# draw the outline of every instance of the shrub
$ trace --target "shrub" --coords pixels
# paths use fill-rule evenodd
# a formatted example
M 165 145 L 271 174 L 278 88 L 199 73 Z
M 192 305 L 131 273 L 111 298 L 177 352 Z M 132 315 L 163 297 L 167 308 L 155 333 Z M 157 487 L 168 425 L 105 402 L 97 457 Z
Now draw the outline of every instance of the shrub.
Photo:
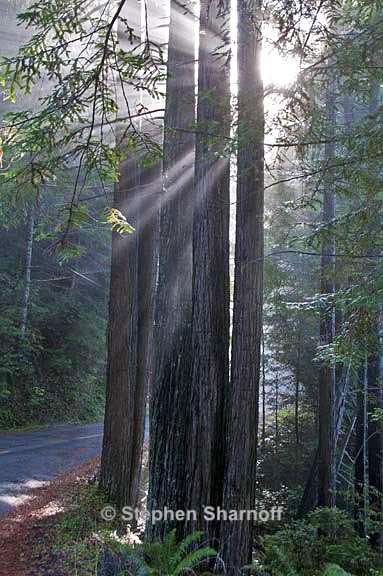
M 335 509 L 322 508 L 315 511 L 305 520 L 293 523 L 275 534 L 264 537 L 261 541 L 262 552 L 261 553 L 262 569 L 274 576 L 313 576 L 326 575 L 343 576 L 350 574 L 357 576 L 364 576 L 372 573 L 372 567 L 376 568 L 377 563 L 377 557 L 369 547 L 366 541 L 357 535 L 353 527 L 353 521 L 346 512 Z

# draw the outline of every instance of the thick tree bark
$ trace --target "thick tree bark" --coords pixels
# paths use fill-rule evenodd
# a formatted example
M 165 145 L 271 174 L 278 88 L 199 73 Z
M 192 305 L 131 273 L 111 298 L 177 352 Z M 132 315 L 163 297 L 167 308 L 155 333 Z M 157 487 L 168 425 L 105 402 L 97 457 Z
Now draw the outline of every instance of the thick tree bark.
M 30 298 L 31 276 L 32 265 L 33 245 L 33 240 L 35 221 L 35 212 L 33 207 L 29 207 L 27 214 L 26 229 L 25 247 L 24 270 L 24 276 L 23 289 L 21 301 L 20 320 L 20 330 L 22 338 L 24 338 L 26 332 L 28 317 L 29 302 Z
M 229 12 L 225 2 L 202 0 L 200 4 L 200 31 L 195 182 L 195 200 L 193 234 L 193 305 L 192 324 L 193 377 L 192 382 L 190 450 L 188 468 L 190 472 L 188 479 L 188 508 L 198 512 L 199 527 L 205 529 L 211 537 L 218 536 L 219 527 L 213 522 L 203 523 L 202 506 L 222 506 L 225 445 L 226 437 L 225 407 L 229 378 L 229 317 L 230 295 L 229 268 L 229 220 L 230 198 L 229 159 L 225 152 L 226 138 L 230 136 L 230 84 L 227 51 L 230 47 L 228 34 Z
M 164 134 L 163 189 L 161 194 L 158 281 L 156 300 L 154 344 L 155 348 L 155 372 L 150 401 L 150 451 L 149 464 L 150 480 L 148 502 L 149 511 L 166 507 L 176 510 L 186 508 L 188 441 L 192 363 L 191 345 L 192 283 L 192 232 L 194 189 L 193 179 L 194 139 L 192 128 L 195 121 L 195 77 L 194 30 L 195 16 L 176 1 L 171 1 L 168 61 L 168 71 Z M 171 523 L 158 522 L 147 526 L 147 533 L 150 538 L 163 537 L 164 533 L 173 527 Z M 184 527 L 178 524 L 179 534 L 183 532 Z
M 335 506 L 335 493 L 336 485 L 335 450 L 335 367 L 323 362 L 320 370 L 319 393 L 319 453 L 318 472 L 319 476 L 318 497 L 318 506 Z M 321 295 L 328 296 L 335 293 L 334 274 L 334 262 L 335 244 L 330 234 L 322 240 L 321 273 Z M 330 77 L 326 92 L 326 122 L 329 140 L 325 147 L 325 163 L 330 164 L 335 155 L 335 144 L 330 140 L 335 124 L 335 107 L 336 101 L 334 80 Z M 332 176 L 330 172 L 324 183 L 322 221 L 325 226 L 335 218 L 335 197 L 332 182 Z M 335 313 L 332 307 L 322 310 L 320 320 L 320 340 L 322 346 L 331 344 L 335 335 Z
M 101 485 L 112 501 L 121 506 L 136 506 L 138 497 L 145 426 L 145 409 L 150 377 L 150 347 L 153 323 L 153 295 L 155 279 L 155 243 L 157 236 L 157 215 L 153 206 L 156 202 L 155 181 L 159 182 L 157 167 L 143 169 L 138 167 L 135 160 L 126 160 L 121 167 L 120 182 L 115 186 L 114 206 L 128 216 L 128 221 L 136 228 L 132 235 L 112 234 L 112 252 L 109 317 L 107 389 L 104 435 L 101 469 Z
M 266 367 L 265 348 L 265 344 L 264 331 L 262 334 L 262 446 L 265 447 L 266 435 Z
M 264 125 L 263 88 L 260 66 L 261 36 L 261 0 L 238 0 L 238 161 L 235 272 L 231 375 L 231 404 L 228 439 L 228 457 L 225 481 L 224 509 L 254 509 L 255 503 L 259 386 L 262 326 L 264 233 L 263 226 L 264 198 Z M 250 560 L 253 540 L 253 527 L 250 521 L 223 523 L 221 540 L 223 557 L 229 575 L 235 575 Z
M 144 390 L 137 386 L 138 305 L 137 301 L 138 261 L 138 236 L 137 231 L 133 234 L 123 235 L 114 232 L 112 238 L 112 249 L 109 318 L 107 384 L 105 419 L 100 481 L 101 488 L 105 491 L 109 498 L 119 506 L 135 506 L 138 492 L 139 473 L 141 458 L 144 397 Z M 137 227 L 137 215 L 128 207 L 135 204 L 138 180 L 138 170 L 134 161 L 125 161 L 121 167 L 120 182 L 115 186 L 114 206 L 124 214 L 128 214 L 129 223 Z
M 146 183 L 151 183 L 153 175 L 149 169 L 145 171 L 138 164 L 139 159 L 130 157 L 121 163 L 119 181 L 114 190 L 114 207 L 121 211 L 135 228 L 135 233 L 123 235 L 112 233 L 112 251 L 109 316 L 107 384 L 103 447 L 101 463 L 100 486 L 117 506 L 136 506 L 140 480 L 145 421 L 146 394 L 148 386 L 148 346 L 153 319 L 152 310 L 152 295 L 154 279 L 154 246 L 157 220 L 155 210 L 149 209 L 149 201 L 145 194 Z M 136 31 L 140 29 L 140 6 L 135 2 L 129 18 Z M 138 95 L 134 93 L 127 96 L 133 106 Z M 119 32 L 119 39 L 122 46 L 129 40 Z M 121 134 L 123 127 L 118 127 Z M 121 102 L 125 101 L 121 94 Z

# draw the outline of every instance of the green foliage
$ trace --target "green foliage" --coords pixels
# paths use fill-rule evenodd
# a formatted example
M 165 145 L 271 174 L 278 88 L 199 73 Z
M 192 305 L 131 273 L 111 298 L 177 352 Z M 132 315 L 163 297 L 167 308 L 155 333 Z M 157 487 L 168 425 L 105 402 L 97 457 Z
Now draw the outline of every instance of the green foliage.
M 335 564 L 328 564 L 325 568 L 323 572 L 322 576 L 351 576 L 350 573 L 349 573 L 344 570 L 339 566 Z
M 17 56 L 2 57 L 0 79 L 6 101 L 16 102 L 19 96 L 31 95 L 28 102 L 39 105 L 7 114 L 1 128 L 1 139 L 5 168 L 0 173 L 3 191 L 8 190 L 11 196 L 24 195 L 26 190 L 40 193 L 45 185 L 57 183 L 71 169 L 72 196 L 63 231 L 64 239 L 70 230 L 87 220 L 86 209 L 78 198 L 88 183 L 104 185 L 118 180 L 120 161 L 132 152 L 137 153 L 143 150 L 145 156 L 161 153 L 159 147 L 149 135 L 137 130 L 137 117 L 148 114 L 144 106 L 132 112 L 126 102 L 127 91 L 140 91 L 155 100 L 162 97 L 160 85 L 165 78 L 162 50 L 147 38 L 142 41 L 140 30 L 134 30 L 122 13 L 123 3 L 116 4 L 108 2 L 95 8 L 78 0 L 56 0 L 48 4 L 38 0 L 18 15 L 19 24 L 31 31 L 30 39 L 19 49 Z M 38 98 L 38 88 L 43 78 L 49 82 L 50 88 L 44 96 Z
M 76 541 L 83 540 L 93 531 L 97 529 L 101 518 L 100 512 L 106 501 L 104 496 L 96 484 L 91 485 L 79 486 L 78 490 L 73 494 L 69 509 L 57 524 L 56 537 L 61 546 L 74 540 Z
M 144 557 L 142 564 L 149 576 L 179 576 L 185 573 L 194 573 L 194 569 L 203 562 L 217 555 L 216 551 L 207 546 L 198 546 L 203 536 L 203 532 L 194 532 L 177 544 L 176 531 L 172 530 L 167 534 L 162 542 L 144 543 L 142 548 Z
M 296 522 L 273 535 L 266 536 L 262 542 L 262 565 L 265 570 L 270 572 L 272 576 L 319 576 L 323 574 L 338 576 L 345 576 L 349 574 L 357 576 L 367 576 L 378 563 L 378 559 L 371 550 L 366 542 L 355 533 L 353 526 L 353 521 L 344 511 L 323 508 L 315 511 L 309 516 L 307 520 Z
M 125 216 L 116 208 L 106 208 L 105 211 L 106 216 L 106 220 L 111 227 L 112 231 L 117 232 L 120 234 L 129 233 L 133 233 L 135 230 L 127 221 Z
M 371 414 L 371 420 L 374 421 L 379 422 L 383 422 L 383 409 L 381 408 L 375 408 Z
M 22 224 L 14 230 L 1 230 L 2 240 L 0 251 L 0 428 L 20 427 L 32 422 L 36 424 L 55 421 L 89 421 L 102 418 L 105 394 L 105 361 L 106 309 L 105 294 L 107 282 L 90 284 L 72 272 L 72 268 L 85 266 L 88 261 L 93 265 L 95 253 L 90 260 L 86 248 L 89 234 L 79 239 L 82 244 L 82 253 L 76 264 L 59 261 L 55 255 L 39 247 L 49 246 L 49 240 L 34 241 L 32 269 L 32 281 L 29 299 L 27 330 L 23 338 L 20 332 L 20 304 L 24 287 L 22 262 L 24 230 Z M 103 273 L 98 275 L 98 280 L 105 278 Z

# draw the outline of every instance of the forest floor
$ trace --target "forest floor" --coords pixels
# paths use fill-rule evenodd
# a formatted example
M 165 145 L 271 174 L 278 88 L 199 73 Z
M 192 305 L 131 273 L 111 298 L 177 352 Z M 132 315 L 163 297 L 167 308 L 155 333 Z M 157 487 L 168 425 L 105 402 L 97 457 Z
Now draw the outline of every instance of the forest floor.
M 108 566 L 104 565 L 105 551 L 118 551 L 119 545 L 136 543 L 138 536 L 130 530 L 126 523 L 122 523 L 117 520 L 107 521 L 103 519 L 102 510 L 107 503 L 104 496 L 100 493 L 96 480 L 100 462 L 98 457 L 80 464 L 53 480 L 28 492 L 25 501 L 8 513 L 0 516 L 0 576 L 90 576 L 107 573 Z M 145 441 L 139 500 L 144 508 L 146 499 L 148 472 L 148 442 Z
M 13 511 L 1 517 L 0 528 L 0 576 L 66 576 L 75 573 L 68 568 L 65 547 L 57 546 L 57 534 L 65 516 L 73 506 L 73 501 L 83 486 L 89 486 L 89 482 L 94 476 L 99 464 L 98 459 L 94 459 L 68 473 L 62 475 L 45 486 L 32 490 L 27 500 Z

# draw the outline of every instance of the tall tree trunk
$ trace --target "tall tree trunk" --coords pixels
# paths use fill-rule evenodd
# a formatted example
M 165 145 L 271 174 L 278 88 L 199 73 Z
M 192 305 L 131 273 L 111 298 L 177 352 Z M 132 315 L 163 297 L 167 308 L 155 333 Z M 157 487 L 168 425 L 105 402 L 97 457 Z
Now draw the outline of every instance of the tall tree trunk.
M 33 246 L 33 240 L 35 221 L 35 212 L 33 207 L 29 207 L 27 212 L 26 231 L 25 245 L 24 272 L 23 290 L 21 299 L 20 322 L 20 330 L 22 338 L 24 338 L 26 332 L 28 317 L 29 302 L 30 298 L 31 277 Z
M 137 388 L 137 347 L 138 339 L 137 285 L 138 238 L 137 231 L 133 234 L 124 236 L 114 231 L 112 237 L 112 252 L 109 314 L 107 384 L 103 447 L 101 465 L 100 485 L 111 500 L 119 506 L 136 506 L 142 447 L 142 438 L 144 390 Z M 137 227 L 137 215 L 128 209 L 130 205 L 134 205 L 138 181 L 138 170 L 134 161 L 126 161 L 122 163 L 119 183 L 115 185 L 114 206 L 124 214 L 128 214 L 129 221 L 133 226 Z
M 372 322 L 371 328 L 372 340 L 367 362 L 368 427 L 368 448 L 369 502 L 370 510 L 378 527 L 383 525 L 383 428 L 382 423 L 372 418 L 373 411 L 383 408 L 383 392 L 381 368 L 381 338 L 380 334 L 381 314 L 377 313 L 376 317 Z M 373 239 L 376 232 L 381 226 L 381 215 L 375 209 L 375 201 L 370 207 L 370 198 L 367 196 L 367 208 L 369 212 L 369 224 L 371 228 L 371 238 Z M 381 90 L 379 81 L 372 82 L 369 110 L 370 115 L 376 114 L 379 109 L 380 103 Z M 383 529 L 376 528 L 370 536 L 371 544 L 383 550 Z M 380 176 L 375 167 L 371 171 L 375 175 L 376 186 L 380 186 Z M 374 252 L 374 245 L 372 244 L 371 254 Z M 379 273 L 375 270 L 375 276 Z
M 354 442 L 354 459 L 355 463 L 354 488 L 354 522 L 355 528 L 361 537 L 366 537 L 367 488 L 366 487 L 368 458 L 367 449 L 367 361 L 365 360 L 359 369 L 356 384 L 356 416 Z M 344 123 L 347 135 L 351 134 L 352 128 L 355 120 L 354 107 L 354 97 L 350 94 L 345 94 L 343 101 Z M 353 207 L 357 210 L 360 206 L 360 198 L 358 194 L 353 200 Z M 351 277 L 348 283 L 351 284 Z
M 263 223 L 264 201 L 264 121 L 263 88 L 260 65 L 261 45 L 261 12 L 262 4 L 260 0 L 238 0 L 238 160 L 235 271 L 231 376 L 231 404 L 228 439 L 228 457 L 225 481 L 224 509 L 253 509 L 255 504 L 259 386 L 262 325 L 264 233 Z M 250 521 L 223 523 L 221 540 L 222 544 L 222 553 L 229 575 L 235 575 L 250 560 L 253 541 L 253 527 Z
M 137 207 L 138 217 L 138 346 L 137 373 L 137 385 L 139 389 L 144 391 L 145 398 L 142 406 L 145 410 L 147 400 L 153 385 L 155 355 L 154 350 L 154 312 L 158 257 L 159 225 L 159 207 L 160 193 L 162 186 L 162 163 L 158 158 L 154 158 L 151 164 L 140 167 L 140 190 Z M 141 42 L 150 41 L 159 46 L 164 44 L 163 20 L 164 16 L 164 4 L 155 0 L 146 0 L 141 13 L 142 24 L 141 33 Z M 143 119 L 141 123 L 140 130 L 150 137 L 160 147 L 163 139 L 163 128 L 150 120 Z M 141 99 L 142 105 L 148 110 L 152 110 L 158 107 L 157 99 L 145 92 Z M 141 443 L 143 447 L 145 428 L 141 427 Z
M 266 370 L 265 347 L 265 343 L 264 330 L 262 333 L 262 446 L 265 447 L 266 435 Z
M 168 58 L 168 70 L 164 136 L 163 185 L 161 197 L 158 278 L 156 301 L 154 345 L 155 349 L 155 373 L 150 400 L 150 447 L 149 466 L 150 478 L 148 502 L 149 511 L 166 507 L 172 509 L 186 509 L 187 473 L 186 467 L 188 447 L 191 380 L 192 376 L 191 331 L 192 297 L 192 232 L 194 189 L 193 179 L 194 139 L 192 131 L 195 120 L 195 80 L 194 27 L 196 17 L 192 12 L 174 0 L 171 4 Z M 171 523 L 159 522 L 146 526 L 149 538 L 163 537 L 164 533 L 172 527 Z M 183 532 L 183 526 L 178 525 L 179 531 Z
M 212 522 L 203 523 L 202 506 L 222 506 L 225 445 L 226 437 L 225 406 L 229 380 L 229 317 L 230 295 L 229 268 L 229 220 L 230 196 L 229 159 L 225 150 L 230 133 L 230 82 L 227 52 L 230 48 L 229 39 L 229 11 L 226 2 L 202 0 L 200 4 L 200 30 L 195 178 L 195 199 L 193 233 L 193 295 L 192 336 L 193 368 L 191 410 L 191 431 L 188 469 L 190 473 L 188 480 L 189 491 L 188 508 L 198 512 L 199 528 L 205 528 L 211 537 L 218 536 L 218 527 Z
M 150 304 L 153 275 L 153 245 L 155 218 L 147 218 L 142 190 L 139 185 L 141 176 L 137 158 L 130 157 L 121 163 L 119 181 L 114 190 L 114 207 L 121 211 L 136 229 L 133 234 L 120 235 L 114 231 L 112 238 L 112 249 L 109 318 L 107 383 L 103 446 L 101 463 L 100 486 L 117 506 L 137 506 L 145 422 L 145 405 L 147 385 L 147 355 L 151 321 Z M 135 2 L 129 23 L 134 23 L 136 32 L 140 30 L 141 17 L 139 4 Z M 122 46 L 129 40 L 118 29 L 119 39 Z M 131 105 L 137 97 L 135 93 L 127 95 Z M 118 133 L 123 133 L 122 127 L 118 127 Z
M 319 454 L 318 471 L 319 475 L 318 500 L 318 506 L 335 506 L 336 475 L 335 464 L 335 367 L 323 362 L 320 370 L 319 393 Z M 334 277 L 334 263 L 335 243 L 330 234 L 322 240 L 321 273 L 321 294 L 328 296 L 334 294 L 335 290 Z M 326 93 L 326 121 L 328 142 L 325 146 L 325 166 L 331 164 L 335 153 L 335 145 L 332 139 L 335 123 L 335 106 L 336 102 L 335 91 L 335 81 L 329 77 Z M 327 167 L 327 176 L 324 180 L 322 223 L 326 226 L 335 216 L 335 198 L 331 172 Z M 322 346 L 331 344 L 335 335 L 335 315 L 331 302 L 329 311 L 328 306 L 321 312 L 320 323 L 320 340 Z
M 153 385 L 154 367 L 154 352 L 153 348 L 154 328 L 154 304 L 157 258 L 157 245 L 159 232 L 158 223 L 158 205 L 159 193 L 158 188 L 161 182 L 161 171 L 158 161 L 149 167 L 140 167 L 140 183 L 139 200 L 137 208 L 138 216 L 137 232 L 138 236 L 138 249 L 137 253 L 138 263 L 137 294 L 137 364 L 136 387 L 138 395 L 137 402 L 137 419 L 140 424 L 137 428 L 137 451 L 141 445 L 141 454 L 137 460 L 136 492 L 138 491 L 141 474 L 143 448 L 145 432 L 145 415 L 148 395 Z

